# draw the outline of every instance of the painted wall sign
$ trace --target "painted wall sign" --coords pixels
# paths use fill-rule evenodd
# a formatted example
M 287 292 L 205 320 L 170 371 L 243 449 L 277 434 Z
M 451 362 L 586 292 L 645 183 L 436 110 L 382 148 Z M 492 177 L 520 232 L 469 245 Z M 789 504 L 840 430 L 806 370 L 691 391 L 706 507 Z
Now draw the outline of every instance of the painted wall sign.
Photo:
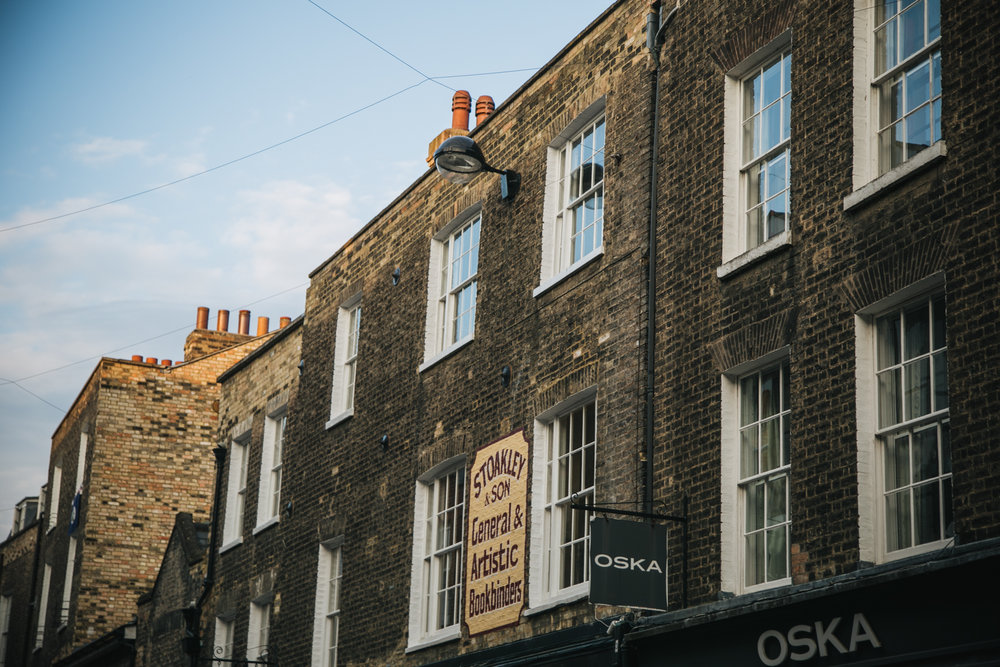
M 529 446 L 521 430 L 479 450 L 470 469 L 468 517 L 466 536 L 465 620 L 471 636 L 517 622 L 526 599 L 526 531 Z
M 605 604 L 659 610 L 667 610 L 666 570 L 667 564 L 667 534 L 665 526 L 631 521 L 596 517 L 591 520 L 591 576 L 590 601 L 595 604 Z

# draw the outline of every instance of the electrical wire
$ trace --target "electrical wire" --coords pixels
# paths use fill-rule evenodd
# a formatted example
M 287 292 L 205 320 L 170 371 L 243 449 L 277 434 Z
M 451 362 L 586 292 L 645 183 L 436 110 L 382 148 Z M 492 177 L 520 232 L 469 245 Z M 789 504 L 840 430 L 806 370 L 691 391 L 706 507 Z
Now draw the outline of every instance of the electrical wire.
M 362 106 L 325 123 L 291 137 L 244 155 L 178 179 L 108 201 L 73 211 L 30 222 L 2 228 L 0 232 L 6 232 L 31 226 L 51 222 L 98 209 L 170 187 L 219 170 L 295 141 L 360 113 L 385 102 L 403 93 L 422 85 L 426 80 L 403 88 L 380 99 Z
M 11 384 L 15 386 L 33 397 L 55 409 L 65 414 L 67 411 L 63 408 L 57 406 L 46 399 L 38 395 L 21 385 L 17 381 L 4 378 L 0 378 L 0 380 L 4 380 L 4 384 Z
M 425 81 L 431 81 L 453 92 L 456 90 L 431 77 L 426 74 L 359 31 L 326 9 L 313 0 L 306 0 L 312 5 L 354 33 L 391 57 L 416 73 L 423 77 Z

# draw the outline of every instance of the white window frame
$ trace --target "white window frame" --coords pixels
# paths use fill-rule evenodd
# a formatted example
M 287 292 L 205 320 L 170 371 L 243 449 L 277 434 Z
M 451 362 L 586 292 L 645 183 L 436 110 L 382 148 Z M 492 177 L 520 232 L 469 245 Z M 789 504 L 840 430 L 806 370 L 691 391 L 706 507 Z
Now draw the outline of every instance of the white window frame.
M 265 599 L 251 602 L 248 626 L 247 649 L 246 654 L 247 660 L 258 660 L 266 658 L 269 652 L 272 618 L 272 597 L 268 595 Z
M 941 44 L 940 29 L 937 36 L 928 40 L 926 19 L 925 24 L 924 46 L 908 56 L 885 72 L 877 75 L 876 4 L 867 0 L 854 0 L 853 115 L 853 192 L 844 199 L 844 209 L 851 209 L 926 166 L 947 156 L 947 146 L 940 131 L 929 147 L 920 150 L 895 167 L 883 168 L 879 162 L 878 136 L 880 121 L 880 86 L 897 75 L 912 70 L 931 59 L 936 52 L 939 64 Z M 929 100 L 941 100 L 939 92 L 929 94 Z M 918 0 L 915 4 L 925 8 L 930 0 Z
M 223 544 L 220 548 L 220 552 L 225 551 L 241 543 L 244 520 L 248 504 L 247 489 L 249 474 L 249 450 L 251 433 L 248 428 L 244 433 L 232 438 L 229 450 L 229 465 L 225 517 L 223 527 Z
M 12 596 L 6 595 L 0 595 L 0 667 L 5 667 L 7 663 L 6 657 L 7 653 L 9 638 L 9 629 L 11 616 Z
M 534 425 L 531 490 L 533 501 L 531 511 L 532 530 L 529 543 L 529 614 L 537 612 L 585 597 L 589 592 L 589 578 L 590 513 L 582 514 L 568 508 L 574 488 L 568 485 L 565 495 L 557 490 L 558 458 L 567 458 L 554 454 L 564 427 L 562 420 L 580 412 L 585 422 L 588 408 L 593 414 L 593 441 L 587 441 L 587 426 L 584 422 L 580 448 L 583 471 L 578 490 L 578 502 L 592 504 L 595 499 L 596 479 L 597 441 L 599 408 L 595 388 L 589 388 L 571 397 L 537 416 Z M 582 549 L 582 580 L 567 586 L 560 584 L 563 572 L 558 551 L 566 546 L 556 542 L 562 527 L 562 516 L 571 512 L 574 520 L 580 517 L 582 533 L 569 542 Z M 587 448 L 591 450 L 589 486 L 587 484 Z M 570 462 L 568 475 L 572 477 L 576 469 Z
M 466 496 L 466 456 L 461 455 L 441 463 L 417 478 L 415 493 L 408 645 L 408 652 L 461 637 L 464 575 L 463 563 Z M 451 596 L 455 622 L 438 627 L 440 607 L 439 595 Z M 441 563 L 452 565 L 455 579 L 451 585 L 440 580 L 440 567 Z M 442 485 L 454 484 L 454 504 L 442 506 Z M 449 520 L 451 539 L 439 545 L 434 541 L 443 526 L 447 528 Z
M 261 462 L 257 514 L 257 525 L 254 529 L 254 535 L 280 520 L 280 498 L 282 475 L 282 455 L 287 424 L 287 407 L 282 407 L 265 417 Z
M 418 370 L 423 371 L 471 342 L 475 336 L 476 312 L 478 299 L 479 265 L 479 255 L 482 226 L 481 206 L 475 205 L 444 227 L 431 241 L 428 283 L 427 312 L 425 334 L 425 358 Z M 470 246 L 466 251 L 459 250 L 459 258 L 469 257 L 468 273 L 453 286 L 456 259 L 455 250 L 458 238 L 468 238 Z M 459 302 L 471 292 L 471 307 L 463 311 L 469 319 L 467 331 L 461 331 L 456 325 Z
M 36 650 L 41 649 L 44 643 L 46 621 L 52 571 L 52 565 L 47 563 L 44 565 L 42 585 L 39 597 L 39 604 L 37 612 L 37 619 L 35 645 Z
M 362 300 L 360 292 L 338 308 L 334 348 L 335 361 L 332 381 L 330 418 L 325 428 L 329 428 L 352 416 L 354 411 L 354 397 L 362 311 Z
M 780 114 L 789 124 L 789 136 L 756 157 L 744 160 L 744 85 L 751 77 L 776 60 L 788 57 L 793 62 L 792 31 L 787 30 L 727 73 L 724 82 L 723 203 L 722 263 L 716 274 L 721 278 L 791 243 L 790 219 L 791 203 L 791 159 L 790 114 L 791 96 L 790 89 L 779 104 L 787 104 L 790 112 Z M 758 243 L 749 243 L 747 228 L 747 171 L 751 166 L 776 157 L 786 153 L 785 168 L 786 179 L 784 193 L 787 198 L 784 230 Z
M 542 250 L 539 283 L 532 293 L 536 297 L 603 255 L 605 193 L 606 131 L 605 98 L 602 97 L 582 113 L 551 141 L 547 149 L 546 181 L 543 207 Z M 575 143 L 583 138 L 586 133 L 594 131 L 600 124 L 601 145 L 599 149 L 595 146 L 588 164 L 597 165 L 602 169 L 599 182 L 594 180 L 595 169 L 591 168 L 586 183 L 576 197 L 571 196 L 569 184 L 572 177 L 572 150 Z M 600 214 L 595 214 L 592 227 L 594 234 L 592 246 L 575 258 L 573 248 L 573 208 L 594 196 L 600 197 Z M 582 180 L 586 170 L 577 171 Z
M 62 598 L 62 603 L 60 609 L 60 625 L 67 625 L 70 617 L 70 607 L 72 599 L 72 587 L 75 568 L 77 545 L 77 540 L 75 536 L 70 536 L 68 540 L 67 555 L 67 561 Z
M 791 584 L 791 470 L 787 433 L 791 413 L 787 385 L 790 377 L 788 348 L 786 347 L 727 370 L 721 378 L 722 430 L 722 456 L 721 559 L 722 591 L 740 594 Z M 766 569 L 763 581 L 747 582 L 747 514 L 746 495 L 748 486 L 780 477 L 785 478 L 785 515 L 783 520 L 762 528 L 764 532 L 782 527 L 785 533 L 785 576 L 767 580 Z M 765 471 L 744 475 L 742 468 L 742 434 L 749 429 L 757 429 L 759 439 L 759 428 L 765 419 L 758 418 L 746 424 L 741 424 L 742 382 L 749 378 L 755 378 L 759 384 L 761 375 L 779 368 L 779 412 L 766 420 L 778 421 L 780 446 L 778 465 Z
M 317 566 L 317 576 L 311 665 L 315 667 L 336 667 L 339 641 L 339 625 L 341 610 L 341 593 L 343 550 L 343 536 L 323 543 L 319 546 Z
M 213 667 L 230 667 L 232 658 L 234 658 L 235 620 L 230 618 L 225 618 L 216 616 L 213 640 L 213 651 L 212 658 L 218 659 L 213 661 Z
M 949 510 L 953 518 L 954 498 L 945 499 L 943 491 L 939 499 L 941 506 L 942 536 L 937 540 L 889 551 L 886 538 L 885 479 L 886 472 L 884 460 L 886 439 L 895 435 L 935 427 L 939 428 L 949 423 L 950 413 L 947 406 L 917 417 L 881 428 L 879 424 L 879 386 L 877 378 L 878 318 L 886 314 L 905 310 L 917 304 L 945 296 L 943 274 L 937 274 L 914 284 L 860 311 L 855 317 L 857 367 L 858 465 L 860 556 L 862 560 L 880 563 L 938 550 L 953 542 L 955 536 L 946 531 L 943 522 Z M 925 482 L 951 486 L 950 455 L 946 464 L 939 450 L 942 472 Z M 947 342 L 931 352 L 947 354 Z M 934 374 L 932 369 L 929 378 L 931 384 L 930 397 L 934 397 Z
M 51 531 L 55 528 L 58 521 L 62 479 L 63 475 L 62 460 L 60 459 L 53 467 L 52 481 L 50 486 L 51 490 L 49 497 L 50 504 L 47 530 Z

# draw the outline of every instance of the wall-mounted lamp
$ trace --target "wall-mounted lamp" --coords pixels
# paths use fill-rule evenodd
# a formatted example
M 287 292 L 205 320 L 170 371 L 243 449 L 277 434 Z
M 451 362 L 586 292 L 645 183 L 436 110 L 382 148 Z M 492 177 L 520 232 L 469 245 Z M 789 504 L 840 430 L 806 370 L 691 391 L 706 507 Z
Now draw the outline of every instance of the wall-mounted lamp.
M 389 444 L 389 439 L 387 434 L 383 434 L 379 441 L 383 452 L 387 452 Z
M 501 198 L 506 201 L 513 198 L 517 193 L 520 183 L 520 174 L 510 170 L 500 170 L 488 165 L 480 149 L 473 139 L 467 136 L 458 135 L 445 140 L 434 153 L 434 162 L 439 174 L 451 183 L 462 185 L 469 183 L 480 171 L 501 174 Z
M 511 368 L 506 364 L 501 370 L 501 381 L 502 387 L 508 387 L 510 383 L 511 377 Z
M 400 268 L 396 267 L 393 272 L 391 276 L 392 281 L 392 285 L 395 286 L 400 282 L 401 274 Z

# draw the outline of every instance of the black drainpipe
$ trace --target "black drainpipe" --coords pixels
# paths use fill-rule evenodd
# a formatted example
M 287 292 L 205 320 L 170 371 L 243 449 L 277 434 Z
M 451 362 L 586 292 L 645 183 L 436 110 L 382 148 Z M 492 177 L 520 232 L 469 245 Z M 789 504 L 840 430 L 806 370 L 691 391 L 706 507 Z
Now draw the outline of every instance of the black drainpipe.
M 217 547 L 217 527 L 224 466 L 227 450 L 220 446 L 213 449 L 216 460 L 216 471 L 214 495 L 210 521 L 210 535 L 206 573 L 203 583 L 202 591 L 194 606 L 183 610 L 187 627 L 184 649 L 190 657 L 190 663 L 192 667 L 198 666 L 201 649 L 201 613 L 203 606 L 211 591 L 214 582 Z
M 652 82 L 651 141 L 649 218 L 648 241 L 648 269 L 646 347 L 647 351 L 645 399 L 645 456 L 644 511 L 650 514 L 653 510 L 653 468 L 655 367 L 656 317 L 657 221 L 657 200 L 660 76 L 659 50 L 664 40 L 664 32 L 676 15 L 676 5 L 660 23 L 659 0 L 652 0 L 646 26 L 647 46 L 653 59 L 654 67 L 651 73 Z

